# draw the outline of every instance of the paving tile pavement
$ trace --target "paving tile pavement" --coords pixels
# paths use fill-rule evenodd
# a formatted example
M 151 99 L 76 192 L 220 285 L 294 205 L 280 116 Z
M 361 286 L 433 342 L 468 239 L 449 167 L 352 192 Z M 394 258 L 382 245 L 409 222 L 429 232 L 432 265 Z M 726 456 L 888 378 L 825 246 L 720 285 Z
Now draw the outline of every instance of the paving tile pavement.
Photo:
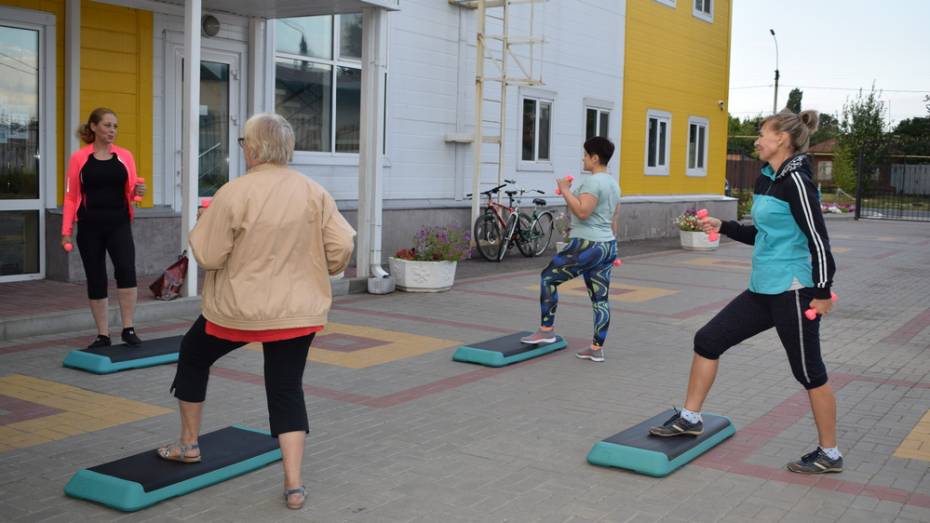
M 926 263 L 930 256 L 930 228 L 920 223 L 834 220 L 827 222 L 837 254 L 837 308 L 822 324 L 823 352 L 838 399 L 838 434 L 848 470 L 829 477 L 802 477 L 783 471 L 783 464 L 814 448 L 816 435 L 804 391 L 794 382 L 776 335 L 769 331 L 728 351 L 705 410 L 730 415 L 737 428 L 736 436 L 668 477 L 659 479 L 591 466 L 584 459 L 593 443 L 683 401 L 694 332 L 747 284 L 750 248 L 729 241 L 710 254 L 666 248 L 624 255 L 624 265 L 612 275 L 617 288 L 635 289 L 643 299 L 616 292 L 605 364 L 592 364 L 573 356 L 591 340 L 591 311 L 585 294 L 564 292 L 557 315 L 557 330 L 569 340 L 569 349 L 502 369 L 492 369 L 450 361 L 458 342 L 473 342 L 535 327 L 538 320 L 537 273 L 546 260 L 468 266 L 451 291 L 439 294 L 353 295 L 337 298 L 331 318 L 339 327 L 320 335 L 304 379 L 311 424 L 303 470 L 310 497 L 302 512 L 286 511 L 281 500 L 282 474 L 277 464 L 129 515 L 63 496 L 62 488 L 74 471 L 155 447 L 176 437 L 179 424 L 168 389 L 175 369 L 168 365 L 99 376 L 60 367 L 63 357 L 90 332 L 12 340 L 0 347 L 0 429 L 15 430 L 15 423 L 56 415 L 47 409 L 75 406 L 66 401 L 32 407 L 34 396 L 9 399 L 10 383 L 49 383 L 49 389 L 108 403 L 108 428 L 76 424 L 74 433 L 25 446 L 0 432 L 0 519 L 15 521 L 274 521 L 369 522 L 930 521 L 930 466 L 925 447 L 930 409 L 930 287 Z M 239 350 L 220 360 L 212 375 L 203 426 L 205 432 L 236 423 L 267 428 L 261 351 Z M 182 333 L 193 318 L 180 317 L 138 326 L 147 338 Z M 378 343 L 395 347 L 371 357 Z

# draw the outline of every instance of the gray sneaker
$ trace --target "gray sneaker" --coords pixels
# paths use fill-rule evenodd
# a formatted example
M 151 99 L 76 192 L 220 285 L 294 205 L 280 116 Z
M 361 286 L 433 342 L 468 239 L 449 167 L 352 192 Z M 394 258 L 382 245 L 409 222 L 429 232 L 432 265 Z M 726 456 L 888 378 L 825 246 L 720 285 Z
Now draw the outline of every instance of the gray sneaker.
M 650 434 L 654 436 L 663 437 L 672 437 L 685 435 L 700 436 L 703 432 L 703 422 L 701 421 L 694 423 L 689 422 L 682 417 L 679 410 L 678 412 L 676 408 L 676 413 L 662 425 L 650 428 Z
M 544 344 L 553 343 L 558 340 L 554 330 L 545 331 L 539 328 L 536 332 L 529 336 L 524 337 L 520 339 L 520 342 L 526 344 Z
M 801 474 L 811 474 L 838 473 L 843 471 L 843 458 L 841 456 L 835 460 L 830 459 L 819 446 L 814 452 L 804 455 L 800 460 L 786 464 L 787 470 Z
M 582 351 L 576 353 L 576 357 L 580 359 L 586 359 L 590 360 L 594 362 L 603 362 L 605 361 L 603 348 L 599 349 L 594 349 L 589 347 L 589 348 Z

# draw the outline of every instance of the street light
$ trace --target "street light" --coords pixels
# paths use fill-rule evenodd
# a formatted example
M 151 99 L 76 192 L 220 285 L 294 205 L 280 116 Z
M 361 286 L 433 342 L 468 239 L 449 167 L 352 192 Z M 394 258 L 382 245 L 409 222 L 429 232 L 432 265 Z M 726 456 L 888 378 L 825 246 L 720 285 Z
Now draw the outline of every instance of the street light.
M 777 39 L 774 30 L 770 28 L 770 32 L 773 38 L 775 44 L 776 56 L 775 81 L 774 88 L 773 114 L 778 112 L 777 106 L 778 90 L 779 73 L 778 64 L 778 48 Z

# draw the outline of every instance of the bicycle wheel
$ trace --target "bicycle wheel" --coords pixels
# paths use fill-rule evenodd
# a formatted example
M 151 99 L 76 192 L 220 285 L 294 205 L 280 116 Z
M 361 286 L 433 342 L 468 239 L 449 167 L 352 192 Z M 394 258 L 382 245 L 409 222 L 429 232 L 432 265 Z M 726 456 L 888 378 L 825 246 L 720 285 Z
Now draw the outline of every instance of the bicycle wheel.
M 550 242 L 553 230 L 554 219 L 550 211 L 544 211 L 538 215 L 526 231 L 522 231 L 524 241 L 522 244 L 518 244 L 524 256 L 531 257 L 539 256 L 547 249 Z
M 475 245 L 480 255 L 488 261 L 498 261 L 498 255 L 503 243 L 501 228 L 496 218 L 493 214 L 484 214 L 476 220 L 474 227 L 474 237 Z
M 500 245 L 501 247 L 497 255 L 497 261 L 502 261 L 511 243 L 515 241 L 515 235 L 518 224 L 518 218 L 516 214 L 511 214 L 508 218 L 508 220 L 505 226 L 505 230 Z
M 533 225 L 534 222 L 532 217 L 524 213 L 520 213 L 515 239 L 518 248 L 524 257 L 534 257 L 534 243 L 536 235 L 534 234 Z

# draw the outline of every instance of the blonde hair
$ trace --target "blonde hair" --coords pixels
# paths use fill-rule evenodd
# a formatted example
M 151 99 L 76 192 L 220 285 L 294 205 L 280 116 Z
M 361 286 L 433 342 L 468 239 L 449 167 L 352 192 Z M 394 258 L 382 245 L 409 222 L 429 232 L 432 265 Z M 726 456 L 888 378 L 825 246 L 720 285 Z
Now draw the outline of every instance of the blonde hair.
M 245 124 L 244 131 L 245 144 L 255 156 L 255 160 L 259 163 L 268 163 L 280 165 L 286 165 L 292 158 L 295 145 L 295 137 L 291 124 L 283 117 L 274 113 L 259 113 L 249 118 Z
M 809 145 L 810 137 L 818 128 L 819 118 L 818 112 L 813 110 L 806 110 L 797 114 L 786 108 L 776 114 L 769 116 L 763 120 L 762 126 L 769 124 L 772 130 L 778 132 L 786 132 L 791 138 L 791 142 L 794 152 L 798 153 L 802 153 L 807 151 Z
M 104 107 L 98 107 L 91 112 L 86 123 L 80 125 L 76 131 L 77 137 L 85 143 L 88 144 L 95 142 L 95 134 L 91 128 L 91 124 L 97 125 L 106 114 L 111 114 L 116 118 L 116 113 L 111 109 Z

